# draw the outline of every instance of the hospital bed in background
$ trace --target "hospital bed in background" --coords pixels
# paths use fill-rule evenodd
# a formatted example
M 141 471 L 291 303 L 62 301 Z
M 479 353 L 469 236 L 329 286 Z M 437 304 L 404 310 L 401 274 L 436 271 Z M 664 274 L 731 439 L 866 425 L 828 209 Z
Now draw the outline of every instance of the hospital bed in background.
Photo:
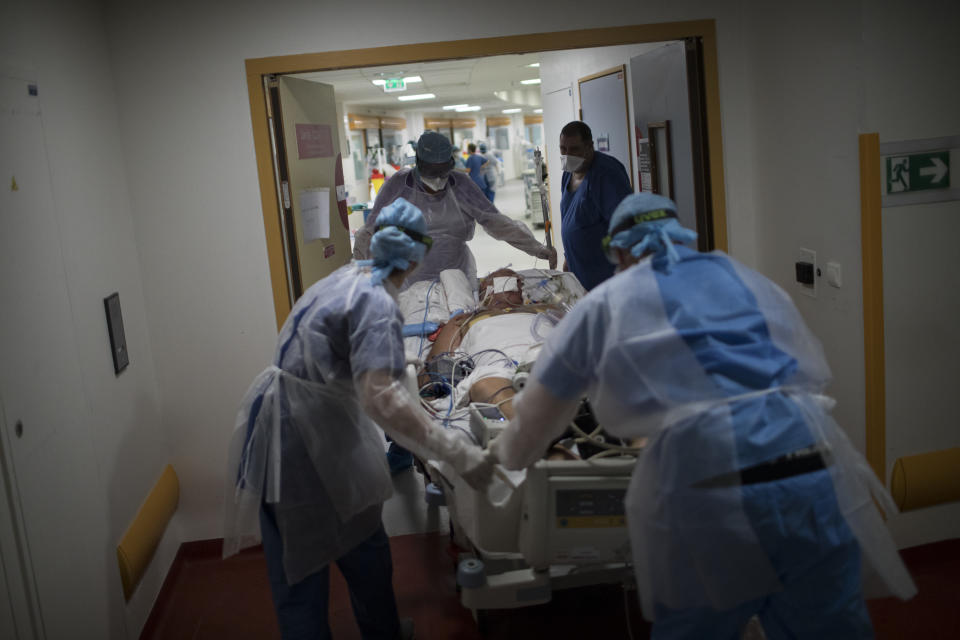
M 578 431 L 565 441 L 579 447 L 583 460 L 542 460 L 523 472 L 508 472 L 485 494 L 473 490 L 446 464 L 431 461 L 422 468 L 434 486 L 426 494 L 448 508 L 453 540 L 464 551 L 456 568 L 462 604 L 471 610 L 482 627 L 484 611 L 528 606 L 549 602 L 553 590 L 600 584 L 623 584 L 633 589 L 629 542 L 624 511 L 624 499 L 638 451 L 621 443 L 605 442 L 586 404 L 572 427 Z M 400 306 L 408 327 L 423 322 L 444 323 L 456 310 L 476 307 L 475 285 L 471 286 L 461 272 L 443 274 L 435 283 L 418 283 L 400 295 Z M 496 405 L 472 403 L 465 406 L 453 396 L 446 402 L 423 403 L 429 414 L 446 427 L 484 448 L 506 427 L 507 421 Z M 524 298 L 533 302 L 574 301 L 586 293 L 571 274 L 543 270 L 519 271 L 524 278 Z M 422 360 L 430 345 L 429 340 L 414 335 L 404 339 L 408 360 Z M 518 362 L 513 385 L 519 389 L 532 362 Z M 416 372 L 410 366 L 408 380 Z

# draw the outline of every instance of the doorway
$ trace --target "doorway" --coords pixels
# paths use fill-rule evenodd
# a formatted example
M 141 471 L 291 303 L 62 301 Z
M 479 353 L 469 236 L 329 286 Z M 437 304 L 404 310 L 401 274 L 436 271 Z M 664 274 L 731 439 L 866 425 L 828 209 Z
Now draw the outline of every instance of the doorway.
M 714 246 L 725 250 L 727 246 L 716 44 L 715 24 L 713 20 L 695 21 L 582 30 L 411 45 L 251 59 L 245 61 L 265 231 L 277 326 L 282 325 L 292 305 L 288 272 L 284 257 L 284 235 L 278 188 L 274 170 L 268 119 L 265 78 L 275 75 L 504 55 L 522 54 L 690 39 L 696 40 L 702 47 L 706 154 L 710 184 L 709 196 Z

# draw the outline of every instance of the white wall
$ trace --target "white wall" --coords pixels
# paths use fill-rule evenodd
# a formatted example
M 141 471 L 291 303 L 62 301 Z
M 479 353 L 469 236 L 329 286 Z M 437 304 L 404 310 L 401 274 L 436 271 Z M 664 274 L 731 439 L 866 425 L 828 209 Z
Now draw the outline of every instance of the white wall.
M 107 518 L 104 537 L 98 540 L 97 559 L 109 591 L 99 594 L 109 609 L 111 634 L 137 637 L 181 538 L 177 517 L 171 524 L 167 537 L 130 606 L 122 603 L 115 547 L 165 464 L 171 461 L 167 439 L 161 423 L 161 403 L 154 362 L 155 345 L 151 339 L 125 165 L 121 144 L 116 100 L 101 9 L 98 2 L 31 2 L 0 10 L 0 57 L 21 60 L 35 69 L 62 254 L 74 340 L 77 346 L 83 393 L 89 410 L 89 424 L 82 425 L 91 433 L 93 459 L 85 462 L 96 470 Z M 119 291 L 131 364 L 119 377 L 114 375 L 102 298 Z M 67 523 L 60 537 L 70 540 L 74 523 Z M 62 355 L 45 353 L 39 344 L 37 357 L 56 359 Z
M 859 261 L 859 213 L 856 142 L 865 114 L 863 90 L 896 92 L 899 80 L 866 69 L 873 64 L 863 56 L 862 33 L 875 34 L 875 23 L 897 20 L 884 9 L 860 20 L 861 3 L 850 0 L 771 8 L 759 0 L 719 4 L 703 0 L 678 3 L 597 1 L 585 13 L 581 3 L 559 0 L 546 13 L 536 4 L 509 4 L 509 23 L 487 4 L 468 15 L 441 2 L 429 2 L 415 15 L 403 4 L 380 2 L 366 8 L 379 18 L 356 30 L 342 28 L 356 22 L 352 5 L 276 3 L 265 13 L 259 3 L 237 2 L 226 11 L 219 2 L 159 3 L 149 7 L 112 3 L 106 13 L 121 120 L 121 132 L 142 267 L 145 296 L 164 411 L 164 425 L 184 482 L 185 537 L 192 539 L 219 536 L 225 451 L 237 404 L 251 378 L 270 360 L 276 336 L 243 65 L 246 58 L 374 46 L 447 40 L 703 18 L 717 19 L 728 224 L 732 253 L 788 286 L 794 247 L 803 242 L 844 264 L 848 282 L 837 301 L 802 302 L 802 310 L 827 347 L 838 381 L 831 390 L 840 400 L 838 415 L 856 443 L 863 443 L 863 388 Z M 427 23 L 417 17 L 426 11 L 434 18 Z

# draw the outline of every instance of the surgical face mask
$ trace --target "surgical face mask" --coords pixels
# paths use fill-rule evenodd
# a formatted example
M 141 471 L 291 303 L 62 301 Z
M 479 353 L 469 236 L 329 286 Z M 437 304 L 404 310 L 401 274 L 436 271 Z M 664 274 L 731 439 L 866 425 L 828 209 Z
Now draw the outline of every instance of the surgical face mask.
M 562 171 L 574 172 L 581 168 L 584 162 L 584 158 L 582 157 L 570 155 L 561 155 Z
M 421 175 L 420 178 L 421 182 L 430 188 L 435 191 L 442 191 L 447 185 L 449 176 L 444 175 L 439 177 L 429 178 Z

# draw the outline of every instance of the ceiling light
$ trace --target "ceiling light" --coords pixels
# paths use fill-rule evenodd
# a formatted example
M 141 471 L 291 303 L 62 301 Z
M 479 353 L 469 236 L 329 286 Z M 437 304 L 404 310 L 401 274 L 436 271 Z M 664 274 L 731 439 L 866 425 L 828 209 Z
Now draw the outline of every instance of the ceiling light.
M 424 94 L 419 94 L 402 96 L 398 96 L 398 101 L 408 101 L 427 100 L 435 98 L 435 94 L 431 93 Z
M 465 112 L 478 111 L 482 108 L 479 106 L 468 106 L 464 106 L 456 109 L 457 112 Z
M 387 83 L 385 79 L 374 79 L 376 80 L 372 80 L 372 84 L 378 86 L 383 86 Z
M 540 67 L 540 63 L 539 62 L 535 62 L 527 65 L 525 66 L 532 68 L 536 68 Z
M 418 75 L 413 75 L 415 76 L 408 76 L 403 78 L 404 82 L 409 84 L 410 83 L 417 83 L 422 82 L 422 78 Z
M 533 85 L 542 83 L 540 78 L 534 78 L 532 79 L 523 80 L 522 79 L 521 84 L 526 85 Z
M 463 104 L 451 105 L 443 106 L 442 109 L 445 110 L 458 110 L 469 106 L 469 105 L 465 103 Z
M 535 109 L 534 112 L 535 113 L 541 114 L 543 111 L 542 107 L 537 109 Z
M 520 108 L 511 108 L 509 109 L 504 109 L 503 108 L 502 113 L 507 114 L 517 113 L 522 111 L 522 109 Z

